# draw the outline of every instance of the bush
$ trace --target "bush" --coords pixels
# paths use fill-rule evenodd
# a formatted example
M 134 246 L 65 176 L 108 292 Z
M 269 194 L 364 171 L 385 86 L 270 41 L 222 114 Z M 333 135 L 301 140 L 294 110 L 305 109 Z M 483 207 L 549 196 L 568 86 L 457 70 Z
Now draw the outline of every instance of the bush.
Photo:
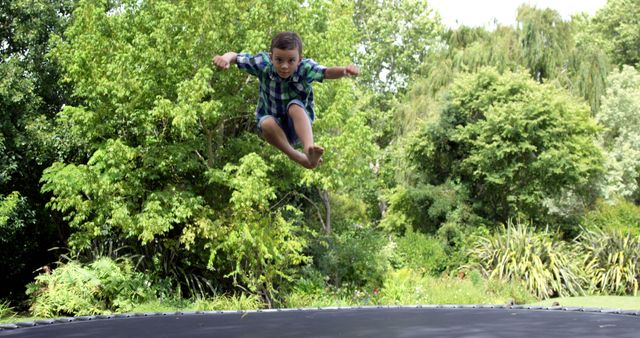
M 578 245 L 586 253 L 583 260 L 590 286 L 590 290 L 605 294 L 624 295 L 631 294 L 636 295 L 638 290 L 638 281 L 640 277 L 640 236 L 625 235 L 617 231 L 585 230 L 578 239 Z
M 385 274 L 389 268 L 390 249 L 388 241 L 383 233 L 369 227 L 353 227 L 339 234 L 332 234 L 318 240 L 313 249 L 314 264 L 327 280 L 336 287 L 351 286 L 356 288 L 363 287 L 380 287 Z
M 11 317 L 15 315 L 14 310 L 14 308 L 10 305 L 9 301 L 0 301 L 0 319 L 5 318 Z
M 521 285 L 509 283 L 502 281 L 488 281 L 480 277 L 476 279 L 472 278 L 461 279 L 457 277 L 444 276 L 439 278 L 424 275 L 410 269 L 400 269 L 389 274 L 385 280 L 384 286 L 380 291 L 378 297 L 378 303 L 387 305 L 402 304 L 504 304 L 508 301 L 513 300 L 517 303 L 527 303 L 533 298 Z
M 228 296 L 219 296 L 208 299 L 197 299 L 194 305 L 196 310 L 201 311 L 226 310 L 254 310 L 262 308 L 264 304 L 258 295 L 249 295 L 242 293 L 238 295 Z
M 74 261 L 62 264 L 50 273 L 37 276 L 34 282 L 28 285 L 27 293 L 32 299 L 31 311 L 34 316 L 45 317 L 51 317 L 61 315 L 90 315 L 120 311 L 127 312 L 135 305 L 153 299 L 155 295 L 150 282 L 142 273 L 134 272 L 131 263 L 127 260 L 116 262 L 109 258 L 100 258 L 87 265 Z
M 446 270 L 448 262 L 447 256 L 441 242 L 437 239 L 418 232 L 407 231 L 404 236 L 397 238 L 394 259 L 396 267 L 403 268 L 409 268 L 413 270 L 432 275 L 440 274 Z
M 514 225 L 509 222 L 508 226 L 500 228 L 495 234 L 485 238 L 479 238 L 469 252 L 472 263 L 468 267 L 480 269 L 489 278 L 519 283 L 523 283 L 526 289 L 540 299 L 556 296 L 569 296 L 582 294 L 585 281 L 584 273 L 580 265 L 581 257 L 569 244 L 555 238 L 547 231 L 535 231 L 530 225 L 518 222 Z
M 606 232 L 615 231 L 625 234 L 630 234 L 634 236 L 640 235 L 640 207 L 623 199 L 619 199 L 614 203 L 610 203 L 603 201 L 599 201 L 595 209 L 584 216 L 583 225 L 585 228 L 594 230 L 601 229 Z

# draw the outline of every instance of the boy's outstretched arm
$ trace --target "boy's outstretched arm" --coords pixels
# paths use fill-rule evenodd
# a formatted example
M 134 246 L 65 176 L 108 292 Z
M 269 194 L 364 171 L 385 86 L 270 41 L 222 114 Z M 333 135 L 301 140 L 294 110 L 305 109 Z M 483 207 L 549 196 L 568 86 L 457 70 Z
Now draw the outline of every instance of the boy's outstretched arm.
M 359 69 L 355 64 L 351 64 L 345 67 L 330 67 L 326 69 L 325 74 L 325 79 L 338 79 L 347 76 L 359 76 Z
M 212 59 L 213 64 L 222 69 L 227 69 L 229 68 L 231 64 L 235 64 L 236 63 L 237 53 L 233 52 L 228 52 L 221 56 L 219 55 L 214 56 L 213 61 Z

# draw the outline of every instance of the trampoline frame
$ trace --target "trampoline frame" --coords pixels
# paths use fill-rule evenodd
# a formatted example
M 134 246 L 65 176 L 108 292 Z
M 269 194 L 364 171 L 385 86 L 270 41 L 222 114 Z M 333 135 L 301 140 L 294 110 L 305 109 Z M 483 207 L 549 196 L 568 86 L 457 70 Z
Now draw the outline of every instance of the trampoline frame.
M 210 311 L 168 312 L 144 312 L 120 314 L 70 317 L 64 317 L 49 319 L 36 320 L 28 322 L 18 322 L 10 324 L 0 324 L 0 337 L 3 332 L 10 331 L 16 332 L 23 328 L 29 328 L 39 326 L 45 326 L 82 321 L 113 320 L 127 318 L 146 317 L 178 316 L 240 314 L 245 315 L 255 313 L 262 313 L 307 312 L 338 311 L 342 310 L 349 311 L 355 310 L 416 309 L 501 309 L 519 311 L 550 311 L 584 312 L 626 316 L 635 316 L 640 317 L 640 309 L 635 310 L 604 308 L 574 307 L 558 306 L 546 307 L 542 306 L 474 304 L 472 305 L 409 305 L 387 306 L 361 306 L 339 307 L 318 307 L 275 309 L 243 310 Z

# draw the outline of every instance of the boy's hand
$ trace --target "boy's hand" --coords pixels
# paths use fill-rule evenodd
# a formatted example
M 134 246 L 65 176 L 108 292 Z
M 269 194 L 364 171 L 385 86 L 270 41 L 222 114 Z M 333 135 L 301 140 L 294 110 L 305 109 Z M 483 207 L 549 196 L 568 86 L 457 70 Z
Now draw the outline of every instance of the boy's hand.
M 230 65 L 230 61 L 225 58 L 225 56 L 216 55 L 213 59 L 213 62 L 218 68 L 223 69 L 229 69 Z
M 347 76 L 357 76 L 359 75 L 359 71 L 358 67 L 354 64 L 350 64 L 345 68 L 345 72 Z

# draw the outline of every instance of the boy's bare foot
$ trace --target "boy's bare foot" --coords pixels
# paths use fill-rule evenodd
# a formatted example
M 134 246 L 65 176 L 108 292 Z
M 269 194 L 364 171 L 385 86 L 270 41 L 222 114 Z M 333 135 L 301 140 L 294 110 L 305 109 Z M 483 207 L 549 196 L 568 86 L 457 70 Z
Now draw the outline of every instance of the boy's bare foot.
M 306 154 L 303 153 L 298 151 L 295 151 L 295 153 L 289 156 L 292 160 L 298 163 L 304 167 L 308 169 L 313 169 Z
M 313 145 L 306 149 L 305 148 L 305 152 L 311 166 L 311 168 L 316 168 L 322 161 L 321 157 L 324 153 L 324 149 L 321 147 L 317 145 Z
M 304 167 L 308 169 L 314 169 L 324 161 L 321 157 L 325 150 L 321 147 L 315 145 L 307 149 L 308 153 L 304 153 L 297 151 L 289 156 L 290 158 Z

